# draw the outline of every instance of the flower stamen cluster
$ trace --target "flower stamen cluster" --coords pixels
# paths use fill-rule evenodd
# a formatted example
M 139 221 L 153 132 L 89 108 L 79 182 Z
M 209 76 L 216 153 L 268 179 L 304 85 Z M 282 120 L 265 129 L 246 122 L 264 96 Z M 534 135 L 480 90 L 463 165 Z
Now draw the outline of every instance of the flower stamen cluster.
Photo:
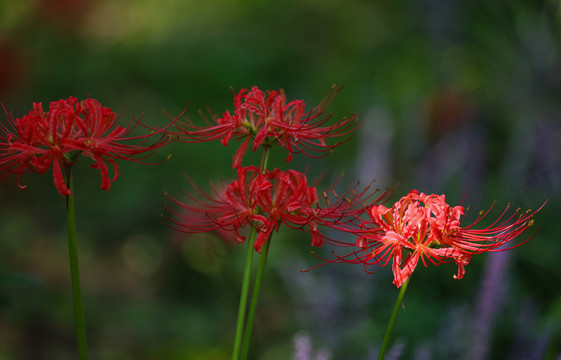
M 317 227 L 331 221 L 340 215 L 341 206 L 333 206 L 331 211 L 319 208 L 319 199 L 316 187 L 309 185 L 305 174 L 292 170 L 282 171 L 276 168 L 272 171 L 262 170 L 254 166 L 247 166 L 237 170 L 237 180 L 232 182 L 226 187 L 214 190 L 215 194 L 211 196 L 206 195 L 197 188 L 198 193 L 202 196 L 203 200 L 196 196 L 188 194 L 191 204 L 185 204 L 174 199 L 170 199 L 187 211 L 181 214 L 171 211 L 177 216 L 178 220 L 172 220 L 177 230 L 192 233 L 212 231 L 218 229 L 235 232 L 235 240 L 242 243 L 246 237 L 241 230 L 245 228 L 252 227 L 256 229 L 257 235 L 254 245 L 255 249 L 260 252 L 263 245 L 274 231 L 278 231 L 282 224 L 294 229 L 298 229 L 310 233 L 312 237 L 312 246 L 322 246 L 323 238 Z M 344 203 L 348 209 L 351 205 L 345 199 Z
M 368 209 L 369 219 L 362 221 L 359 228 L 346 230 L 358 235 L 356 245 L 361 249 L 343 257 L 337 257 L 336 262 L 362 263 L 366 265 L 378 264 L 384 266 L 392 260 L 393 282 L 398 288 L 409 278 L 420 261 L 426 266 L 450 262 L 455 262 L 458 267 L 458 272 L 453 278 L 460 279 L 465 275 L 465 267 L 470 261 L 472 255 L 490 251 L 498 251 L 507 250 L 502 246 L 515 238 L 533 224 L 533 212 L 526 212 L 517 216 L 518 211 L 506 218 L 508 208 L 490 225 L 482 229 L 475 228 L 490 211 L 481 212 L 476 220 L 469 226 L 462 226 L 461 221 L 465 211 L 463 206 L 450 206 L 446 203 L 444 195 L 428 195 L 414 190 L 388 208 L 383 205 L 374 205 Z
M 259 147 L 272 145 L 276 143 L 288 151 L 287 162 L 291 161 L 294 153 L 302 153 L 311 157 L 319 157 L 327 155 L 337 146 L 349 140 L 352 133 L 357 127 L 357 118 L 355 114 L 332 125 L 326 125 L 331 115 L 322 116 L 335 95 L 340 90 L 334 86 L 324 100 L 310 111 L 306 111 L 304 101 L 298 100 L 287 102 L 284 90 L 262 92 L 258 87 L 252 87 L 251 90 L 243 89 L 235 96 L 234 103 L 235 108 L 232 114 L 227 111 L 220 117 L 214 119 L 215 123 L 208 126 L 198 126 L 189 121 L 176 124 L 181 132 L 173 134 L 178 136 L 181 141 L 190 142 L 212 141 L 219 139 L 224 146 L 228 145 L 231 139 L 244 140 L 236 151 L 233 160 L 233 168 L 240 168 L 243 157 L 252 141 L 252 150 L 256 151 Z M 334 144 L 327 144 L 327 138 L 347 137 Z
M 73 97 L 67 99 L 51 102 L 48 111 L 44 111 L 41 103 L 33 103 L 33 110 L 21 118 L 15 119 L 7 112 L 9 126 L 1 125 L 0 129 L 4 134 L 0 139 L 0 167 L 8 173 L 17 173 L 18 186 L 25 188 L 20 183 L 20 175 L 29 172 L 43 174 L 52 167 L 55 187 L 61 195 L 65 196 L 71 193 L 64 180 L 63 170 L 73 165 L 80 154 L 90 158 L 94 161 L 92 168 L 99 169 L 102 177 L 101 186 L 102 190 L 108 190 L 120 173 L 116 160 L 123 159 L 138 162 L 153 154 L 155 150 L 171 141 L 171 138 L 162 134 L 164 129 L 156 130 L 150 128 L 151 133 L 141 136 L 130 136 L 131 131 L 137 127 L 139 121 L 126 128 L 116 124 L 118 117 L 107 107 L 102 107 L 96 99 L 87 99 L 80 101 Z M 160 134 L 161 138 L 147 146 L 143 144 L 156 134 Z M 130 140 L 140 142 L 134 145 L 122 143 Z M 112 166 L 114 175 L 110 178 L 108 165 Z

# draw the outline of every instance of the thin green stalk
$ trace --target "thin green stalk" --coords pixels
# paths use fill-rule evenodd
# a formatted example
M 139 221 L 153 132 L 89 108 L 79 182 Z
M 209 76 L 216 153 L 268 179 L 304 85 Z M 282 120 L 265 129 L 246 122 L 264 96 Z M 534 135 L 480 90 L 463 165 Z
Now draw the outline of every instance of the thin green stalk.
M 71 278 L 73 298 L 75 321 L 79 353 L 79 360 L 88 360 L 86 335 L 80 287 L 80 280 L 78 260 L 77 243 L 74 200 L 73 185 L 71 170 L 68 167 L 67 172 L 67 181 L 71 194 L 66 197 L 67 221 L 69 254 Z
M 247 300 L 249 291 L 249 285 L 251 274 L 251 270 L 253 259 L 254 248 L 253 246 L 256 236 L 256 229 L 252 228 L 250 236 L 248 240 L 248 248 L 246 257 L 246 261 L 239 304 L 237 324 L 232 359 L 235 360 L 239 359 L 243 331 L 244 327 L 247 304 Z
M 252 296 L 252 300 L 249 311 L 247 325 L 245 329 L 243 346 L 241 359 L 246 360 L 248 356 L 251 337 L 252 332 L 253 328 L 253 324 L 258 300 L 261 281 L 267 259 L 269 249 L 271 241 L 271 235 L 267 241 L 260 256 L 259 268 L 255 279 L 253 291 Z
M 264 145 L 263 148 L 262 156 L 260 166 L 261 169 L 263 170 L 267 169 L 268 162 L 271 145 Z
M 397 299 L 389 322 L 386 331 L 380 351 L 378 356 L 378 360 L 383 360 L 385 356 L 393 328 L 400 308 L 402 304 L 402 301 L 406 291 L 408 284 L 410 280 L 410 276 L 402 285 Z
M 238 360 L 240 356 L 240 349 L 242 345 L 242 340 L 249 341 L 244 338 L 247 334 L 247 329 L 252 327 L 254 312 L 250 310 L 250 317 L 246 323 L 245 318 L 247 306 L 247 302 L 249 290 L 249 283 L 251 276 L 251 269 L 253 260 L 254 244 L 257 234 L 256 228 L 253 226 L 248 241 L 248 249 L 246 257 L 246 261 L 238 311 L 238 315 L 234 345 L 232 357 L 233 360 Z M 268 162 L 270 146 L 265 146 L 262 155 L 260 166 L 261 169 L 266 169 Z M 255 286 L 252 301 L 252 305 L 256 295 L 255 292 Z M 246 335 L 244 336 L 244 324 L 246 331 Z M 260 273 L 262 274 L 261 264 L 260 266 Z M 268 245 L 266 247 L 268 250 Z M 259 272 L 258 277 L 260 277 Z

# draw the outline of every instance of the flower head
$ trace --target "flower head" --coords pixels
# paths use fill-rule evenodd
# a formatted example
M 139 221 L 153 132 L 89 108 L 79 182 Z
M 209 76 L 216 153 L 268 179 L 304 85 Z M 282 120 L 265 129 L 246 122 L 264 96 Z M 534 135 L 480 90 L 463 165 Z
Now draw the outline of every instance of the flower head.
M 162 131 L 154 131 L 146 135 L 133 137 L 128 135 L 139 124 L 137 123 L 126 128 L 116 125 L 117 117 L 109 108 L 101 106 L 97 100 L 89 99 L 79 101 L 72 96 L 67 99 L 51 102 L 48 111 L 44 111 L 41 103 L 33 103 L 33 110 L 21 118 L 15 119 L 6 112 L 9 122 L 8 126 L 0 125 L 0 129 L 3 133 L 0 137 L 0 168 L 8 173 L 17 173 L 19 187 L 24 187 L 19 184 L 20 175 L 29 172 L 43 174 L 52 167 L 55 187 L 61 195 L 65 196 L 71 193 L 64 180 L 63 170 L 73 165 L 81 153 L 94 161 L 92 167 L 100 170 L 102 178 L 101 185 L 102 190 L 109 190 L 112 181 L 116 180 L 119 174 L 116 160 L 123 159 L 139 162 L 150 155 L 158 148 L 172 140 L 163 134 L 157 141 L 147 146 L 142 145 L 150 138 Z M 108 165 L 112 166 L 114 175 L 110 179 Z M 138 144 L 126 144 L 122 142 L 137 140 Z
M 318 105 L 310 111 L 306 111 L 304 100 L 295 100 L 287 103 L 286 97 L 283 90 L 265 92 L 254 86 L 251 90 L 243 89 L 235 96 L 233 115 L 228 110 L 220 117 L 214 119 L 215 124 L 203 127 L 197 126 L 190 122 L 182 123 L 177 126 L 181 131 L 178 135 L 181 140 L 187 142 L 195 142 L 210 141 L 220 139 L 223 145 L 228 145 L 231 139 L 238 139 L 243 140 L 233 159 L 233 168 L 240 168 L 242 159 L 251 142 L 253 151 L 257 150 L 260 146 L 277 144 L 285 148 L 289 152 L 286 161 L 291 161 L 294 153 L 302 153 L 308 156 L 319 157 L 330 152 L 335 147 L 348 140 L 351 134 L 356 128 L 357 119 L 355 115 L 331 125 L 326 125 L 331 115 L 323 116 L 325 108 L 329 105 L 335 95 L 340 89 L 332 88 L 328 96 Z M 347 136 L 344 140 L 334 144 L 327 144 L 326 139 Z
M 352 231 L 358 234 L 357 245 L 361 250 L 344 257 L 338 257 L 336 261 L 357 263 L 386 265 L 391 260 L 395 286 L 399 287 L 409 278 L 420 261 L 426 266 L 430 263 L 437 265 L 447 262 L 456 262 L 459 271 L 453 278 L 460 279 L 465 275 L 465 267 L 470 261 L 472 255 L 490 251 L 508 250 L 501 246 L 511 241 L 533 224 L 533 213 L 528 211 L 517 216 L 518 210 L 510 216 L 506 216 L 508 208 L 490 225 L 481 229 L 476 228 L 480 221 L 488 215 L 490 210 L 481 213 L 471 225 L 462 226 L 461 221 L 465 211 L 463 206 L 451 206 L 446 203 L 444 195 L 427 195 L 414 190 L 388 208 L 383 205 L 373 205 L 369 210 L 369 219 L 363 221 L 359 228 Z
M 176 216 L 177 220 L 171 220 L 176 230 L 191 233 L 225 230 L 234 232 L 236 241 L 243 242 L 246 237 L 243 229 L 251 227 L 256 229 L 257 235 L 254 245 L 255 249 L 260 252 L 263 245 L 274 231 L 278 231 L 281 225 L 294 229 L 299 229 L 312 235 L 312 246 L 321 246 L 326 238 L 319 230 L 317 226 L 339 223 L 346 213 L 354 216 L 363 211 L 362 201 L 371 195 L 367 193 L 367 189 L 361 192 L 350 192 L 351 196 L 344 197 L 333 202 L 329 201 L 327 206 L 320 206 L 320 197 L 315 186 L 310 186 L 305 175 L 295 170 L 282 171 L 276 168 L 272 171 L 262 170 L 254 166 L 237 168 L 237 179 L 225 187 L 214 188 L 214 196 L 207 195 L 197 188 L 198 196 L 187 193 L 190 202 L 183 203 L 170 197 L 172 201 L 184 209 L 179 213 L 169 210 Z

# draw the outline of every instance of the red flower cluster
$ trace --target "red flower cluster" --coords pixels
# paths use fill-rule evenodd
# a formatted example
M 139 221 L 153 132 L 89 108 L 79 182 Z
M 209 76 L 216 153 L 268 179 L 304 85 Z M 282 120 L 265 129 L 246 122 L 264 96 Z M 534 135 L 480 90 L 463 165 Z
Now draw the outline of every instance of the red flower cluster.
M 420 259 L 426 267 L 429 262 L 435 265 L 454 261 L 458 266 L 458 274 L 453 277 L 459 279 L 465 275 L 465 267 L 470 261 L 471 255 L 491 251 L 507 250 L 500 247 L 517 237 L 533 223 L 532 217 L 534 213 L 527 212 L 516 217 L 517 212 L 506 218 L 507 209 L 488 227 L 481 229 L 474 228 L 491 211 L 480 212 L 478 218 L 469 226 L 461 226 L 461 218 L 464 213 L 464 207 L 460 206 L 451 207 L 445 201 L 445 195 L 427 195 L 413 190 L 389 208 L 382 205 L 373 205 L 369 210 L 369 220 L 363 220 L 359 230 L 347 230 L 359 234 L 356 245 L 362 249 L 348 256 L 336 258 L 335 262 L 342 262 L 386 265 L 391 259 L 394 278 L 393 282 L 398 288 L 411 276 Z
M 357 116 L 342 120 L 332 125 L 325 125 L 331 116 L 320 117 L 339 89 L 334 86 L 329 94 L 318 106 L 307 112 L 303 100 L 287 101 L 283 90 L 264 92 L 254 86 L 250 90 L 242 89 L 235 97 L 233 114 L 227 111 L 220 117 L 213 120 L 217 123 L 203 128 L 189 122 L 176 124 L 182 133 L 172 133 L 185 142 L 197 142 L 219 140 L 226 146 L 231 139 L 243 140 L 234 157 L 233 167 L 237 172 L 238 179 L 225 188 L 213 188 L 214 193 L 211 197 L 193 185 L 200 196 L 187 193 L 190 203 L 186 204 L 174 199 L 169 198 L 184 209 L 181 213 L 168 209 L 177 219 L 169 219 L 177 230 L 189 233 L 214 231 L 222 235 L 226 232 L 234 232 L 237 242 L 246 240 L 240 229 L 253 226 L 258 232 L 254 246 L 258 252 L 274 230 L 278 231 L 281 224 L 307 232 L 312 236 L 312 246 L 321 246 L 326 240 L 338 245 L 355 246 L 328 238 L 319 232 L 318 225 L 331 226 L 354 221 L 366 210 L 365 202 L 370 201 L 376 191 L 370 192 L 370 186 L 358 191 L 356 187 L 348 188 L 343 197 L 339 197 L 331 190 L 321 193 L 326 205 L 319 205 L 317 188 L 309 186 L 305 175 L 294 170 L 281 171 L 277 169 L 270 171 L 253 166 L 241 167 L 242 159 L 252 141 L 253 152 L 260 148 L 278 145 L 288 150 L 287 162 L 291 160 L 295 151 L 311 156 L 315 153 L 319 156 L 330 153 L 333 148 L 347 141 L 357 126 Z M 347 136 L 344 141 L 334 144 L 327 144 L 327 138 Z M 381 201 L 389 192 L 385 192 L 373 202 Z
M 34 103 L 32 112 L 16 120 L 6 112 L 9 120 L 9 127 L 0 124 L 0 130 L 4 133 L 0 140 L 0 167 L 9 173 L 17 173 L 19 186 L 19 176 L 26 172 L 46 173 L 52 166 L 55 186 L 61 195 L 65 196 L 71 194 L 64 180 L 63 169 L 73 165 L 80 153 L 96 162 L 91 166 L 100 170 L 102 178 L 101 188 L 106 191 L 119 174 L 116 159 L 131 160 L 137 162 L 151 155 L 153 151 L 171 141 L 170 137 L 164 135 L 151 145 L 142 146 L 147 140 L 161 131 L 153 131 L 149 134 L 135 137 L 129 136 L 130 132 L 139 124 L 137 123 L 126 128 L 116 125 L 117 117 L 109 108 L 101 106 L 97 100 L 91 99 L 79 101 L 72 96 L 67 99 L 51 102 L 48 111 L 44 111 L 41 103 Z M 140 143 L 128 145 L 121 142 L 140 139 Z M 112 165 L 114 174 L 110 179 L 107 164 Z
M 225 188 L 215 191 L 214 196 L 208 196 L 197 188 L 198 193 L 204 200 L 187 193 L 192 204 L 184 204 L 170 197 L 170 199 L 187 211 L 180 214 L 173 212 L 179 219 L 172 220 L 177 230 L 189 233 L 206 232 L 216 230 L 234 231 L 236 240 L 241 243 L 247 238 L 239 230 L 250 226 L 258 230 L 254 246 L 258 253 L 273 231 L 278 231 L 281 224 L 310 233 L 312 237 L 312 246 L 322 246 L 324 238 L 318 229 L 318 225 L 324 225 L 337 219 L 345 212 L 351 212 L 365 192 L 355 195 L 354 201 L 347 198 L 328 208 L 320 208 L 316 188 L 308 185 L 306 175 L 294 170 L 282 171 L 276 168 L 272 171 L 262 170 L 254 166 L 237 169 L 238 178 Z
M 197 126 L 190 122 L 176 125 L 182 131 L 178 135 L 183 142 L 199 142 L 220 139 L 223 145 L 228 145 L 231 139 L 244 139 L 233 158 L 233 168 L 240 168 L 242 159 L 250 144 L 253 140 L 252 150 L 256 151 L 260 146 L 269 145 L 276 143 L 288 150 L 287 161 L 291 161 L 294 152 L 302 153 L 308 156 L 319 157 L 330 152 L 335 147 L 348 140 L 351 133 L 357 128 L 355 115 L 329 126 L 324 125 L 330 119 L 330 115 L 322 117 L 325 109 L 339 90 L 333 87 L 327 97 L 317 106 L 306 113 L 304 100 L 295 100 L 287 103 L 284 90 L 264 92 L 253 86 L 251 90 L 243 89 L 236 95 L 234 101 L 235 109 L 233 115 L 227 110 L 222 116 L 214 120 L 217 124 L 206 127 Z M 333 144 L 327 144 L 325 139 L 349 135 L 343 141 Z

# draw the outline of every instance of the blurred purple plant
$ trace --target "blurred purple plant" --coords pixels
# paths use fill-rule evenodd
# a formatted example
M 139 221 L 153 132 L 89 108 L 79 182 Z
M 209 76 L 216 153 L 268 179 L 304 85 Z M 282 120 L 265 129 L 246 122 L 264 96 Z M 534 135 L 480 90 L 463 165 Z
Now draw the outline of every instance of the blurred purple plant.
M 330 350 L 325 349 L 321 349 L 314 353 L 313 349 L 313 345 L 311 337 L 307 333 L 303 332 L 298 332 L 293 338 L 294 348 L 294 352 L 291 358 L 293 360 L 329 360 L 332 358 Z
M 487 359 L 490 353 L 493 329 L 495 321 L 502 307 L 507 291 L 507 273 L 510 256 L 510 252 L 498 252 L 490 255 L 487 259 L 483 278 L 478 295 L 478 299 L 474 311 L 472 353 L 469 358 L 475 360 L 480 360 Z

